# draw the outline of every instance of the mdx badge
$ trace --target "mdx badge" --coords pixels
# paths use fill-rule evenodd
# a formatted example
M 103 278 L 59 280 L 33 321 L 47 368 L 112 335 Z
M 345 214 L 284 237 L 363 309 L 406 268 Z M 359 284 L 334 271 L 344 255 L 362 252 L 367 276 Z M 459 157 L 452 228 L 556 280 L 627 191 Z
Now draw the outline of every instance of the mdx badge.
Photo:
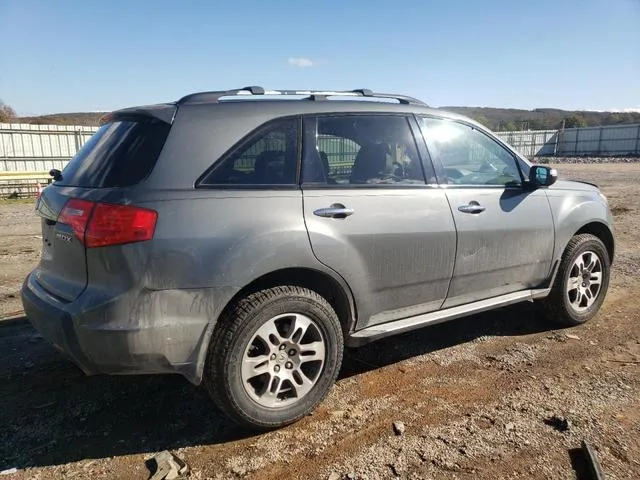
M 72 235 L 60 232 L 56 232 L 56 238 L 65 242 L 70 243 L 72 240 Z

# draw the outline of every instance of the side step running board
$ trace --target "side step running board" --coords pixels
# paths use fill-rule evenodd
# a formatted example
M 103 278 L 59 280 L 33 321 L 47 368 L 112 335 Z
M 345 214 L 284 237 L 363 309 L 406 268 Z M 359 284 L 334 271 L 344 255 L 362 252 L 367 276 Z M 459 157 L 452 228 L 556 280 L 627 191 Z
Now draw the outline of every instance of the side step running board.
M 473 314 L 525 301 L 530 301 L 544 297 L 550 292 L 549 288 L 528 290 L 511 293 L 472 303 L 407 318 L 365 328 L 353 333 L 347 340 L 348 346 L 358 346 L 393 335 Z

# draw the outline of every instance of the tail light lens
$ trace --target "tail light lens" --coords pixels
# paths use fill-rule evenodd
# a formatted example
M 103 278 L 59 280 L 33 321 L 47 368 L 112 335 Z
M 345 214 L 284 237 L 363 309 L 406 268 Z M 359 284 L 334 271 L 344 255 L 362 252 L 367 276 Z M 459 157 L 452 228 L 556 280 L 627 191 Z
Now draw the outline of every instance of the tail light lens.
M 98 203 L 96 205 L 85 235 L 85 246 L 90 247 L 97 247 L 151 240 L 154 234 L 157 217 L 157 212 L 139 207 Z
M 154 234 L 157 218 L 156 211 L 135 206 L 98 203 L 76 199 L 69 199 L 59 216 L 58 222 L 70 225 L 78 239 L 88 248 L 115 245 L 151 240 Z
M 69 225 L 78 239 L 82 242 L 84 242 L 86 228 L 95 204 L 94 202 L 77 199 L 69 199 L 66 203 L 63 209 L 59 215 L 57 221 L 63 224 Z

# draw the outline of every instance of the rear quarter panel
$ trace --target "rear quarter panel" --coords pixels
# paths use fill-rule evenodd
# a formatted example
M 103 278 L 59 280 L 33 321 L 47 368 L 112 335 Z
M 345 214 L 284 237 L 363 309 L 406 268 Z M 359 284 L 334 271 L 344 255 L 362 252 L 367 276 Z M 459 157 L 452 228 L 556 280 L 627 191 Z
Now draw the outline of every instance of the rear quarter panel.
M 302 199 L 300 190 L 280 191 L 231 191 L 199 190 L 194 192 L 184 192 L 188 198 L 173 199 L 168 201 L 144 203 L 149 207 L 159 210 L 159 218 L 145 273 L 144 284 L 151 289 L 182 289 L 220 287 L 241 288 L 251 281 L 275 269 L 309 265 L 310 261 L 315 265 L 302 215 Z

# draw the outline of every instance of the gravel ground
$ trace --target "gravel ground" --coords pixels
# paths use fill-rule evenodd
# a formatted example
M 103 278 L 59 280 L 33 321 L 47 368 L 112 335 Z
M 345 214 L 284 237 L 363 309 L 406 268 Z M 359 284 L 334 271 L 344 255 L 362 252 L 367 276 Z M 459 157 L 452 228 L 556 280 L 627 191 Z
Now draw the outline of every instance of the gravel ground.
M 328 397 L 312 415 L 287 428 L 260 435 L 251 434 L 228 422 L 211 404 L 205 393 L 177 376 L 87 377 L 40 338 L 24 319 L 0 321 L 0 470 L 16 467 L 18 471 L 0 478 L 28 479 L 93 478 L 147 479 L 150 473 L 145 462 L 156 452 L 169 449 L 191 465 L 190 479 L 258 478 L 383 479 L 391 478 L 428 479 L 576 478 L 586 468 L 579 448 L 583 439 L 593 444 L 607 479 L 640 479 L 640 292 L 640 221 L 638 201 L 640 190 L 640 164 L 559 164 L 560 175 L 598 183 L 608 196 L 615 218 L 617 251 L 610 291 L 601 313 L 589 324 L 561 331 L 546 322 L 531 305 L 525 304 L 449 322 L 347 351 L 340 379 Z M 32 213 L 33 203 L 0 202 L 0 315 L 19 311 L 17 294 L 24 275 L 36 264 L 40 247 L 39 226 Z
M 621 156 L 613 157 L 602 157 L 580 156 L 572 156 L 570 157 L 537 157 L 533 162 L 546 163 L 551 162 L 555 164 L 604 164 L 627 163 L 640 163 L 640 156 L 628 157 Z
M 28 273 L 38 262 L 42 242 L 40 225 L 34 214 L 35 201 L 31 200 L 27 201 L 23 200 L 14 201 L 8 200 L 0 200 L 0 318 L 20 314 L 22 310 L 19 294 L 19 290 L 22 282 Z

